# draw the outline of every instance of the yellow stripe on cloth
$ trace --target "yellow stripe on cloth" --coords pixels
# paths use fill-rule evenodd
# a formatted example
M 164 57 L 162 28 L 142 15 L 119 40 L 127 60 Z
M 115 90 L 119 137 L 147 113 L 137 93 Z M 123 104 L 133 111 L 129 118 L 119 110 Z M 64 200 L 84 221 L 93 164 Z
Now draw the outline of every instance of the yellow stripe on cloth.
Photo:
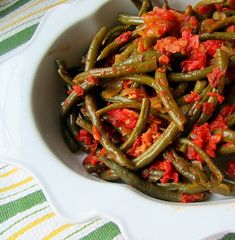
M 50 234 L 46 236 L 41 240 L 50 240 L 59 234 L 67 229 L 72 226 L 75 226 L 72 224 L 65 224 L 63 225 L 50 233 Z
M 49 9 L 53 7 L 69 1 L 70 0 L 60 0 L 60 1 L 56 3 L 43 8 L 38 10 L 23 17 L 5 26 L 1 28 L 0 29 L 1 30 L 3 30 L 17 24 L 22 21 L 25 20 L 30 17 L 36 15 L 36 14 L 44 11 Z
M 9 176 L 15 173 L 18 169 L 19 168 L 13 168 L 13 169 L 9 171 L 2 174 L 0 174 L 0 178 L 4 178 Z
M 0 189 L 0 193 L 6 192 L 19 187 L 24 185 L 32 181 L 34 179 L 31 177 L 29 177 L 25 179 L 11 185 L 1 188 Z
M 29 230 L 44 222 L 49 219 L 53 217 L 55 217 L 55 213 L 51 212 L 51 213 L 45 215 L 39 218 L 22 228 L 18 231 L 16 232 L 7 239 L 8 240 L 15 240 Z

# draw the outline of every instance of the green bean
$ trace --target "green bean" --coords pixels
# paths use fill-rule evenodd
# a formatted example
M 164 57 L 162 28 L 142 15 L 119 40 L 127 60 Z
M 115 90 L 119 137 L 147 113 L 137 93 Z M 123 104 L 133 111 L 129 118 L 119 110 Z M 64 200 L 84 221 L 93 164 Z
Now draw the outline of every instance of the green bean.
M 142 14 L 146 13 L 151 10 L 153 6 L 152 5 L 151 1 L 149 0 L 143 0 L 141 8 L 139 12 L 139 16 L 142 16 Z
M 165 172 L 163 171 L 158 170 L 154 169 L 145 169 L 144 171 L 143 169 L 143 174 L 147 174 L 147 180 L 152 183 L 156 183 L 158 181 L 163 177 Z
M 86 107 L 91 119 L 93 127 L 96 127 L 100 134 L 101 135 L 100 142 L 106 150 L 110 153 L 112 153 L 112 155 L 117 162 L 123 166 L 127 167 L 128 168 L 133 168 L 133 164 L 130 161 L 125 155 L 122 151 L 121 151 L 109 140 L 104 131 L 102 127 L 102 124 L 100 120 L 96 115 L 96 108 L 94 100 L 92 96 L 88 94 L 85 97 L 85 99 Z
M 129 64 L 121 66 L 117 66 L 102 68 L 91 69 L 91 70 L 77 75 L 74 79 L 73 81 L 76 83 L 80 83 L 80 82 L 85 80 L 89 75 L 99 78 L 104 78 L 119 77 L 130 74 L 143 73 L 151 72 L 156 70 L 157 66 L 157 63 L 155 59 L 151 61 L 139 63 Z
M 120 150 L 124 151 L 124 152 L 128 150 L 133 144 L 135 141 L 137 137 L 141 135 L 148 121 L 148 117 L 149 117 L 151 103 L 149 99 L 145 98 L 143 98 L 142 103 L 141 109 L 138 121 L 137 120 L 136 126 L 127 140 L 120 146 Z
M 174 156 L 170 157 L 165 152 L 164 156 L 172 162 L 177 171 L 190 180 L 190 181 L 195 182 L 201 186 L 205 187 L 205 188 L 209 189 L 211 188 L 211 184 L 209 180 L 207 175 L 200 169 L 196 166 L 195 166 L 190 162 L 179 156 L 175 151 L 176 150 L 171 150 L 171 151 L 173 155 Z
M 79 150 L 79 145 L 78 143 L 74 138 L 68 128 L 67 123 L 67 117 L 64 118 L 60 117 L 60 124 L 63 137 L 67 145 L 71 151 L 71 152 L 75 152 Z
M 125 50 L 120 53 L 121 54 L 116 55 L 115 60 L 114 66 L 115 65 L 124 65 L 120 63 L 122 63 L 131 56 L 131 55 L 136 49 L 136 45 L 133 43 L 131 43 L 131 44 L 127 46 Z
M 180 98 L 178 97 L 184 96 L 182 95 L 186 92 L 185 91 L 189 85 L 189 82 L 182 82 L 177 86 L 178 87 L 173 89 L 173 94 L 175 98 Z
M 235 144 L 231 144 L 227 145 L 228 144 L 221 146 L 218 151 L 220 154 L 225 155 L 235 153 Z
M 104 59 L 109 56 L 109 55 L 117 50 L 122 46 L 124 45 L 123 41 L 118 38 L 120 37 L 117 37 L 117 38 L 106 46 L 101 52 L 97 59 L 97 61 L 100 61 Z M 133 34 L 129 39 L 128 41 L 133 40 Z M 124 34 L 126 33 L 121 33 Z
M 205 32 L 211 33 L 226 26 L 233 24 L 235 24 L 235 16 L 230 16 L 232 17 L 226 17 L 226 18 L 215 22 L 215 23 L 208 25 L 204 26 L 204 29 L 207 31 Z
M 110 102 L 114 102 L 114 104 L 109 105 L 101 109 L 96 112 L 97 116 L 100 116 L 111 110 L 115 109 L 124 108 L 130 108 L 141 109 L 141 103 L 136 101 L 135 100 L 124 97 L 117 95 L 111 98 L 105 98 L 106 101 Z M 152 107 L 150 107 L 150 112 L 153 116 L 161 118 L 169 121 L 169 119 L 168 115 L 162 113 Z
M 172 73 L 168 75 L 168 77 L 169 81 L 174 82 L 194 81 L 200 80 L 206 78 L 208 74 L 212 72 L 213 68 L 213 66 L 209 66 L 211 67 L 207 67 L 201 70 L 196 70 L 191 72 L 185 73 Z
M 90 46 L 86 57 L 85 70 L 86 71 L 87 71 L 95 67 L 98 55 L 99 55 L 99 51 L 100 49 L 105 36 L 106 36 L 108 29 L 106 27 L 102 27 L 94 38 Z
M 220 68 L 221 72 L 227 73 L 226 72 L 228 67 L 229 61 L 229 59 L 227 53 L 220 49 L 218 49 L 216 55 L 216 65 Z M 225 80 L 225 74 L 221 79 L 218 87 L 213 89 L 212 92 L 220 94 L 223 92 Z M 199 124 L 203 124 L 212 116 L 203 112 L 199 120 Z M 213 96 L 210 96 L 207 102 L 213 104 L 214 109 L 218 103 L 218 98 Z
M 132 25 L 136 26 L 140 25 L 144 23 L 144 20 L 140 17 L 136 16 L 132 16 L 120 13 L 119 13 L 118 17 L 118 21 L 126 25 Z
M 235 131 L 227 129 L 217 129 L 213 131 L 213 134 L 217 134 L 221 135 L 224 141 L 235 144 Z
M 213 19 L 217 21 L 220 20 L 224 19 L 225 17 L 226 19 L 226 14 L 223 12 L 219 11 L 215 11 L 213 14 Z
M 235 15 L 235 10 L 227 10 L 229 11 L 224 11 L 225 14 L 230 16 L 231 15 Z
M 198 80 L 195 85 L 194 88 L 194 92 L 195 92 L 199 94 L 203 93 L 202 92 L 205 88 L 207 84 L 207 82 L 206 81 L 202 81 Z
M 71 133 L 75 138 L 76 136 L 79 132 L 80 130 L 76 123 L 77 116 L 76 116 L 75 112 L 72 112 L 68 117 L 68 127 L 71 132 Z
M 227 124 L 230 128 L 231 127 L 235 125 L 235 113 L 233 113 L 231 114 L 226 117 Z
M 105 168 L 106 166 L 103 162 L 99 162 L 96 164 L 92 164 L 88 162 L 83 161 L 83 165 L 88 173 L 96 173 L 100 171 L 100 170 Z
M 63 80 L 68 84 L 71 86 L 75 84 L 72 82 L 72 78 L 69 76 L 68 71 L 66 64 L 64 60 L 56 60 L 56 63 L 58 67 L 58 72 Z
M 212 192 L 220 194 L 226 196 L 235 196 L 235 185 L 228 183 L 221 183 L 221 184 L 217 186 L 213 189 L 212 188 Z
M 214 33 L 209 34 L 211 33 L 204 33 L 200 35 L 200 41 L 213 40 L 217 40 L 234 41 L 235 39 L 235 33 L 233 32 L 212 32 Z
M 110 29 L 107 33 L 104 39 L 102 44 L 104 45 L 111 40 L 113 41 L 114 39 L 124 32 L 128 31 L 132 31 L 133 29 L 134 28 L 130 26 L 120 25 L 118 26 L 116 26 Z
M 207 191 L 207 188 L 204 187 L 196 183 L 158 183 L 157 185 L 162 187 L 169 191 L 178 191 L 179 193 L 183 193 L 192 194 L 199 193 Z
M 112 169 L 103 169 L 105 170 L 101 170 L 97 172 L 98 175 L 102 180 L 112 182 L 112 181 L 116 181 L 120 178 L 119 177 Z
M 172 95 L 169 86 L 166 76 L 165 72 L 162 72 L 156 71 L 155 78 L 156 80 L 155 85 L 156 87 L 155 88 L 165 108 L 168 113 L 179 129 L 181 131 L 183 131 L 184 127 L 184 122 L 185 124 L 186 120 L 184 116 L 181 112 Z
M 214 185 L 219 185 L 223 180 L 223 176 L 219 169 L 217 167 L 213 162 L 206 152 L 205 152 L 194 143 L 188 139 L 186 138 L 182 138 L 184 139 L 180 139 L 179 142 L 187 145 L 193 147 L 196 152 L 201 156 L 207 165 L 208 167 L 211 171 L 213 175 L 216 179 L 212 179 L 214 180 Z
M 106 165 L 108 167 L 114 171 L 125 183 L 135 188 L 141 192 L 145 194 L 154 198 L 171 201 L 176 202 L 180 201 L 180 194 L 173 192 L 168 191 L 161 187 L 155 185 L 146 181 L 145 181 L 139 177 L 134 173 L 122 166 L 121 166 L 117 163 L 107 158 L 101 157 L 101 159 Z
M 195 5 L 194 5 L 193 9 L 196 10 L 197 10 L 197 8 L 201 6 L 205 6 L 213 4 L 218 4 L 223 3 L 226 1 L 224 0 L 203 0 L 199 2 Z
M 150 50 L 148 51 L 147 51 L 142 54 L 136 54 L 114 65 L 119 65 L 119 66 L 123 65 L 136 63 L 141 62 L 145 62 L 147 61 L 156 60 L 156 62 L 161 55 L 162 54 L 154 50 Z
M 159 137 L 146 151 L 136 158 L 133 161 L 136 170 L 140 169 L 148 165 L 161 153 L 171 144 L 176 137 L 176 136 L 179 131 L 177 125 L 173 122 L 171 122 L 167 128 Z

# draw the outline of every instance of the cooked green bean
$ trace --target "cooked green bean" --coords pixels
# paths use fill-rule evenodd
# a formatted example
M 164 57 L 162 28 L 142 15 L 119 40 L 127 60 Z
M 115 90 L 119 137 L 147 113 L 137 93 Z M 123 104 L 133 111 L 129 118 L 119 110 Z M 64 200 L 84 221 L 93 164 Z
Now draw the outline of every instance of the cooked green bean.
M 226 118 L 227 123 L 229 127 L 231 127 L 235 125 L 235 113 L 231 113 L 233 114 L 228 115 Z
M 176 192 L 172 192 L 148 182 L 139 177 L 136 174 L 122 166 L 118 164 L 114 161 L 107 158 L 101 157 L 101 159 L 105 164 L 107 166 L 115 172 L 124 182 L 140 191 L 141 192 L 154 198 L 171 201 L 176 202 L 180 201 L 180 194 Z
M 218 151 L 220 154 L 225 155 L 235 153 L 235 144 L 227 144 L 225 145 L 220 147 Z
M 174 82 L 194 81 L 200 80 L 206 78 L 208 74 L 212 72 L 213 68 L 212 66 L 208 67 L 207 67 L 201 70 L 196 70 L 191 72 L 185 73 L 172 73 L 167 76 L 169 80 L 169 81 Z
M 224 0 L 203 0 L 199 2 L 195 5 L 194 5 L 193 9 L 195 9 L 195 11 L 198 7 L 203 6 L 214 4 L 218 4 L 223 3 L 226 1 Z
M 217 40 L 234 41 L 235 39 L 235 33 L 233 32 L 214 32 L 212 33 L 204 33 L 200 35 L 200 39 L 201 41 L 212 40 Z
M 118 16 L 118 21 L 126 25 L 132 25 L 136 26 L 140 25 L 144 23 L 144 20 L 141 18 L 137 16 L 133 16 L 122 14 L 120 13 Z
M 102 27 L 93 40 L 91 44 L 86 57 L 85 70 L 86 71 L 87 71 L 95 67 L 96 63 L 99 53 L 100 48 L 108 30 L 106 27 Z
M 94 100 L 92 96 L 88 94 L 85 97 L 85 99 L 86 107 L 91 119 L 93 127 L 94 127 L 99 131 L 100 137 L 100 141 L 101 143 L 108 152 L 111 152 L 114 157 L 115 161 L 116 161 L 121 165 L 131 169 L 133 168 L 133 165 L 123 152 L 118 149 L 107 137 L 102 127 L 101 121 L 100 120 L 96 115 L 96 108 Z
M 152 61 L 143 62 L 139 63 L 129 64 L 121 66 L 115 66 L 111 67 L 101 68 L 92 69 L 83 73 L 79 74 L 75 77 L 73 81 L 76 83 L 80 83 L 80 82 L 85 80 L 89 75 L 99 78 L 104 78 L 119 77 L 130 74 L 143 73 L 151 72 L 156 70 L 157 66 L 157 64 L 156 60 L 152 60 Z
M 148 117 L 149 117 L 151 103 L 149 99 L 145 98 L 142 101 L 142 105 L 138 121 L 137 120 L 136 126 L 127 140 L 120 146 L 120 150 L 124 151 L 124 152 L 128 150 L 133 144 L 138 136 L 141 135 L 148 121 Z
M 105 181 L 110 181 L 108 182 L 116 181 L 120 178 L 119 177 L 112 169 L 103 169 L 105 170 L 101 170 L 97 173 L 100 178 Z
M 180 139 L 179 142 L 185 144 L 194 148 L 195 150 L 203 159 L 212 173 L 214 178 L 217 178 L 212 180 L 214 180 L 214 185 L 219 185 L 223 180 L 223 176 L 219 169 L 218 168 L 212 161 L 211 159 L 206 152 L 205 152 L 199 147 L 194 143 L 188 139 L 184 138 L 185 139 Z
M 178 87 L 173 89 L 173 94 L 175 98 L 179 98 L 179 97 L 183 96 L 183 95 L 189 84 L 189 82 L 182 82 L 177 86 Z
M 171 122 L 167 128 L 160 136 L 146 151 L 136 158 L 133 161 L 136 170 L 139 169 L 140 169 L 148 165 L 161 153 L 171 144 L 176 137 L 176 136 L 179 131 L 177 125 L 173 122 Z
M 183 193 L 192 194 L 199 193 L 207 191 L 207 188 L 204 187 L 196 183 L 158 183 L 157 185 L 164 188 L 169 191 L 178 191 L 179 193 Z
M 235 131 L 234 131 L 227 129 L 217 129 L 213 131 L 214 134 L 218 134 L 221 135 L 224 141 L 235 144 Z
M 184 116 L 181 112 L 172 95 L 169 86 L 166 76 L 165 72 L 162 72 L 156 71 L 155 78 L 156 80 L 155 85 L 156 87 L 155 88 L 166 110 L 169 114 L 171 118 L 175 123 L 181 132 L 184 128 L 184 122 L 185 124 L 186 120 Z
M 205 26 L 204 25 L 204 30 L 205 28 L 206 32 L 211 33 L 226 26 L 233 24 L 235 24 L 235 16 L 230 16 L 232 17 L 227 17 L 221 20 L 217 21 L 214 23 L 209 25 L 209 24 Z
M 140 16 L 145 13 L 146 13 L 151 10 L 153 6 L 152 5 L 151 1 L 149 0 L 143 0 L 142 3 L 142 4 L 141 8 L 139 12 L 139 16 Z
M 63 80 L 68 84 L 71 86 L 75 84 L 72 82 L 72 78 L 68 75 L 68 70 L 66 64 L 64 60 L 56 60 L 56 63 L 58 67 L 58 72 Z

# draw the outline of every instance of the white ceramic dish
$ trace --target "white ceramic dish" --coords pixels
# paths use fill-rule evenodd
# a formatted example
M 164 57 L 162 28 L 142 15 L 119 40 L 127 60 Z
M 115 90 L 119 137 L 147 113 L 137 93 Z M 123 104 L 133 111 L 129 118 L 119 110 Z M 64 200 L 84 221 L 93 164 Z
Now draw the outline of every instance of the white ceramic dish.
M 194 204 L 174 204 L 153 199 L 145 196 L 125 185 L 108 183 L 97 180 L 86 173 L 81 164 L 81 156 L 71 154 L 61 137 L 58 120 L 58 114 L 63 92 L 63 82 L 59 80 L 55 69 L 54 60 L 58 58 L 65 59 L 69 65 L 76 65 L 87 48 L 89 43 L 94 35 L 101 26 L 114 24 L 118 12 L 134 13 L 135 9 L 128 0 L 94 0 L 90 1 L 82 0 L 77 3 L 65 5 L 48 14 L 40 26 L 30 46 L 20 53 L 20 57 L 23 61 L 23 68 L 13 76 L 15 81 L 20 82 L 16 99 L 20 102 L 19 107 L 21 114 L 19 126 L 21 130 L 21 160 L 16 162 L 30 170 L 41 182 L 48 196 L 62 215 L 74 221 L 86 220 L 97 215 L 106 216 L 118 223 L 126 238 L 134 240 L 175 239 L 201 239 L 218 232 L 227 231 L 235 229 L 235 199 L 213 199 L 209 202 Z M 174 5 L 179 7 L 194 1 L 172 1 Z

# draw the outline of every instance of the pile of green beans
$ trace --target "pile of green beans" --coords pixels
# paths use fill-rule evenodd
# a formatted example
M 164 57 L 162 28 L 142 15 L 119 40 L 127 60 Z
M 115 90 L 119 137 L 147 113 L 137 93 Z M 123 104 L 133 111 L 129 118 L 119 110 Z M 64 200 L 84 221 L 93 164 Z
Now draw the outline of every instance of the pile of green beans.
M 223 155 L 228 155 L 235 159 L 235 90 L 234 85 L 235 49 L 235 11 L 230 5 L 230 0 L 204 0 L 193 6 L 187 6 L 185 11 L 174 10 L 175 13 L 193 17 L 198 21 L 198 27 L 190 33 L 199 39 L 200 44 L 208 43 L 219 44 L 213 56 L 208 56 L 204 67 L 195 70 L 183 72 L 179 65 L 189 56 L 183 52 L 163 52 L 156 48 L 158 40 L 170 37 L 181 39 L 180 33 L 167 32 L 161 36 L 145 36 L 140 32 L 147 28 L 146 17 L 151 10 L 151 17 L 156 9 L 150 0 L 131 0 L 140 12 L 134 16 L 120 13 L 117 18 L 121 25 L 110 28 L 102 27 L 95 36 L 86 54 L 78 67 L 69 68 L 64 60 L 56 60 L 60 78 L 65 82 L 66 96 L 61 106 L 60 119 L 61 131 L 67 145 L 73 153 L 81 151 L 85 152 L 89 155 L 84 159 L 83 164 L 88 173 L 92 174 L 106 181 L 115 182 L 123 182 L 152 197 L 163 200 L 177 202 L 190 202 L 206 200 L 208 194 L 214 193 L 226 196 L 235 196 L 235 176 L 230 176 L 222 169 L 217 166 L 217 156 L 226 165 Z M 215 157 L 196 141 L 195 129 L 204 126 L 211 126 L 216 119 L 224 122 L 225 126 L 221 124 L 209 131 L 211 136 L 220 138 L 214 147 Z M 163 180 L 170 171 L 178 177 Z M 193 151 L 198 156 L 193 159 L 189 159 L 188 151 Z M 168 2 L 164 0 L 163 11 L 170 10 Z M 170 169 L 158 167 L 163 163 L 170 165 Z M 213 84 L 213 78 L 219 78 L 219 84 Z M 192 91 L 197 98 L 189 101 Z M 205 111 L 203 106 L 210 106 L 210 111 Z M 141 41 L 145 49 L 139 49 Z M 154 26 L 159 28 L 158 23 L 157 19 Z M 161 61 L 169 57 L 169 62 Z

